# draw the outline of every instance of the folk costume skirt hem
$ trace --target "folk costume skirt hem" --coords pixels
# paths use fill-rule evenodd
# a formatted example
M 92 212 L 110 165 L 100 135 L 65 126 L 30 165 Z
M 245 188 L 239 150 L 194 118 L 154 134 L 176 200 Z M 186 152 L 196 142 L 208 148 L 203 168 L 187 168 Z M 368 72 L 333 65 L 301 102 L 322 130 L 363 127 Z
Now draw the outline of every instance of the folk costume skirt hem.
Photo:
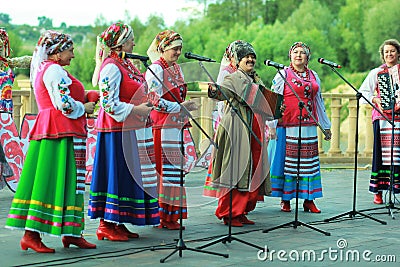
M 269 147 L 268 151 L 276 151 L 274 156 L 272 157 L 270 173 L 271 173 L 272 192 L 271 197 L 281 197 L 282 200 L 288 201 L 296 197 L 296 183 L 297 177 L 295 167 L 288 165 L 288 162 L 294 162 L 297 154 L 298 131 L 298 127 L 290 127 L 293 129 L 277 127 L 277 138 L 276 142 L 270 142 L 269 145 L 277 147 Z M 313 200 L 322 197 L 322 189 L 319 160 L 318 155 L 312 153 L 317 153 L 318 149 L 316 133 L 316 126 L 309 126 L 307 127 L 302 127 L 302 141 L 300 171 L 301 169 L 298 197 L 301 199 Z M 312 154 L 312 157 L 304 156 Z
M 11 207 L 6 223 L 6 227 L 13 229 L 30 230 L 41 233 L 57 236 L 66 235 L 80 237 L 84 228 L 84 194 L 76 194 L 76 168 L 74 155 L 73 140 L 70 136 L 65 138 L 53 139 L 31 140 L 19 183 Z
M 90 219 L 96 219 L 100 218 L 110 222 L 119 223 L 129 223 L 140 226 L 149 225 L 159 225 L 159 210 L 156 188 L 144 187 L 140 161 L 139 157 L 136 133 L 135 131 L 127 131 L 125 132 L 98 132 L 95 157 L 93 166 L 92 179 L 90 190 L 88 213 Z
M 372 168 L 370 181 L 369 186 L 369 192 L 376 194 L 381 191 L 389 189 L 391 177 L 390 172 L 390 165 L 384 165 L 382 159 L 381 128 L 379 120 L 375 120 L 373 123 L 374 139 L 374 143 L 372 164 Z M 393 192 L 396 194 L 400 192 L 400 168 L 396 163 L 394 166 L 393 188 Z

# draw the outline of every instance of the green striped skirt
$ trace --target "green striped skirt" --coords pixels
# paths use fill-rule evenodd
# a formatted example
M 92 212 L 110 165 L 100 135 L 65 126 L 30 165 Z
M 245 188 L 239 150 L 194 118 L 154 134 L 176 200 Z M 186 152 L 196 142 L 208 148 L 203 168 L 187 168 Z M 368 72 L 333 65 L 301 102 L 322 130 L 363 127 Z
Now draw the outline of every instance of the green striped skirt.
M 84 194 L 76 194 L 76 167 L 72 137 L 57 139 L 44 139 L 37 141 L 31 139 L 18 186 L 6 222 L 6 227 L 14 229 L 30 230 L 57 236 L 63 235 L 76 236 L 80 236 L 84 228 Z

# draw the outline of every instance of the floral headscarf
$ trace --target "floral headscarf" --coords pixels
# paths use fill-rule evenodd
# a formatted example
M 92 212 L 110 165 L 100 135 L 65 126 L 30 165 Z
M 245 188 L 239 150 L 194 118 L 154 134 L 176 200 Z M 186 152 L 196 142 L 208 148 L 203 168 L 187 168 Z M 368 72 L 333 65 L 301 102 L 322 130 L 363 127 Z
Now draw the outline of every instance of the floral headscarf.
M 0 28 L 0 57 L 7 58 L 10 56 L 11 50 L 9 42 L 9 39 L 7 31 L 3 28 Z
M 295 42 L 291 47 L 288 54 L 290 60 L 291 58 L 291 53 L 294 49 L 298 47 L 302 47 L 304 50 L 306 54 L 307 58 L 307 61 L 308 63 L 311 57 L 311 52 L 310 48 L 306 43 L 302 42 Z
M 70 35 L 59 32 L 52 30 L 48 30 L 43 32 L 40 37 L 36 46 L 32 58 L 30 75 L 31 73 L 31 82 L 34 83 L 38 70 L 40 66 L 43 61 L 48 59 L 48 56 L 62 52 L 68 49 L 73 45 L 73 41 Z
M 95 55 L 96 62 L 96 66 L 92 78 L 92 85 L 96 86 L 98 82 L 98 77 L 102 63 L 108 55 L 111 50 L 120 46 L 124 44 L 129 39 L 135 37 L 132 28 L 128 25 L 121 22 L 114 23 L 98 36 L 97 35 L 96 57 Z
M 180 34 L 172 30 L 166 30 L 157 34 L 147 51 L 147 54 L 152 62 L 153 62 L 159 59 L 162 53 L 170 49 L 183 45 L 183 40 Z
M 129 38 L 133 37 L 133 32 L 132 28 L 128 25 L 121 22 L 117 22 L 108 27 L 99 37 L 100 42 L 110 48 L 115 48 L 125 43 Z

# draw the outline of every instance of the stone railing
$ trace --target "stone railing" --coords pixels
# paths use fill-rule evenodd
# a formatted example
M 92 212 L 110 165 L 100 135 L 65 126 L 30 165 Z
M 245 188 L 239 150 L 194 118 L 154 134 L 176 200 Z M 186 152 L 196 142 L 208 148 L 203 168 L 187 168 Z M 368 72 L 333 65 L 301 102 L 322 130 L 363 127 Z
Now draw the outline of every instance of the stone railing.
M 323 96 L 326 107 L 332 123 L 332 138 L 330 142 L 323 140 L 322 131 L 319 131 L 319 150 L 322 163 L 354 163 L 355 153 L 355 139 L 357 116 L 357 101 L 354 94 L 346 94 L 324 93 Z M 371 108 L 367 105 L 360 105 L 359 113 L 358 162 L 364 164 L 370 164 L 372 159 L 373 139 L 371 116 Z M 25 80 L 18 80 L 18 86 L 22 89 L 13 91 L 14 111 L 14 120 L 18 130 L 25 113 L 37 113 L 37 107 L 33 92 L 31 91 L 29 81 Z M 209 99 L 205 91 L 188 92 L 188 95 L 191 99 L 201 105 L 200 109 L 192 113 L 193 117 L 205 132 L 211 137 L 213 136 L 212 114 L 216 104 L 215 100 Z M 208 142 L 205 134 L 193 122 L 191 132 L 199 152 L 204 151 L 207 147 Z

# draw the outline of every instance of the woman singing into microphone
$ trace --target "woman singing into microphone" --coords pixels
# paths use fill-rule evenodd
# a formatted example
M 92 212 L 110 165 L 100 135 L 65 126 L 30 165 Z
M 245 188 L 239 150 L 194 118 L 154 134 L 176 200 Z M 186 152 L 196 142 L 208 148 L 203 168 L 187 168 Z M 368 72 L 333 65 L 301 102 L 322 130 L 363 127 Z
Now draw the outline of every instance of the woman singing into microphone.
M 283 69 L 274 78 L 272 82 L 272 89 L 279 94 L 283 94 L 286 107 L 282 118 L 277 121 L 269 122 L 269 139 L 276 139 L 276 142 L 269 142 L 269 151 L 275 150 L 274 155 L 270 155 L 271 161 L 271 165 L 270 174 L 272 186 L 272 196 L 277 197 L 281 197 L 281 211 L 286 212 L 291 212 L 290 200 L 296 196 L 296 188 L 297 170 L 300 170 L 300 179 L 298 197 L 304 200 L 303 207 L 305 211 L 309 211 L 313 213 L 318 213 L 322 212 L 315 206 L 313 200 L 322 196 L 322 189 L 318 151 L 317 122 L 313 120 L 315 117 L 325 130 L 326 134 L 325 140 L 330 140 L 331 134 L 330 130 L 331 124 L 327 116 L 321 94 L 320 80 L 316 72 L 309 69 L 308 64 L 311 54 L 309 46 L 302 42 L 295 42 L 289 50 L 290 66 Z M 301 129 L 299 129 L 299 100 L 294 93 L 298 95 L 300 99 L 306 106 L 302 110 Z M 298 150 L 299 130 L 301 130 L 300 165 L 301 166 L 297 166 L 298 158 Z M 283 80 L 282 75 L 290 85 L 290 88 Z M 311 112 L 313 116 L 309 114 L 306 108 Z

